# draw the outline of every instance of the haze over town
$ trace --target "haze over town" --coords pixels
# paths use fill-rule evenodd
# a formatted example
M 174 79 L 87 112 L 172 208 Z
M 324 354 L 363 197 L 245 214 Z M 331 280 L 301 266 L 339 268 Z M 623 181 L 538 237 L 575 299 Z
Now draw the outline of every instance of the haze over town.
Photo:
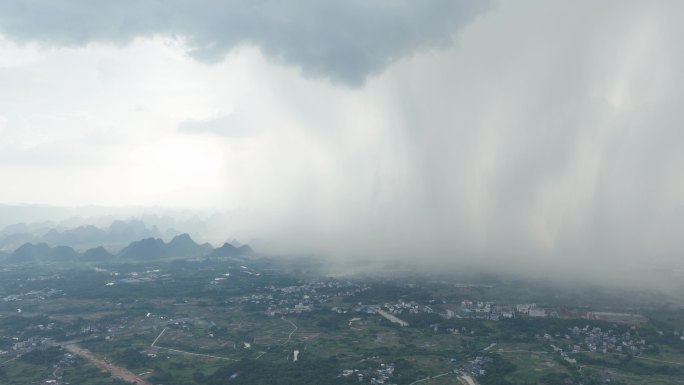
M 537 275 L 582 277 L 593 281 L 670 287 L 681 278 L 684 223 L 684 134 L 681 107 L 684 102 L 684 50 L 680 41 L 684 4 L 676 2 L 409 1 L 315 2 L 169 1 L 162 9 L 157 1 L 86 2 L 73 0 L 34 1 L 46 11 L 33 13 L 16 0 L 0 4 L 0 225 L 72 219 L 73 227 L 96 220 L 170 214 L 181 222 L 196 215 L 206 239 L 217 244 L 234 238 L 252 244 L 262 253 L 314 255 L 339 261 L 420 261 L 432 266 L 471 266 Z

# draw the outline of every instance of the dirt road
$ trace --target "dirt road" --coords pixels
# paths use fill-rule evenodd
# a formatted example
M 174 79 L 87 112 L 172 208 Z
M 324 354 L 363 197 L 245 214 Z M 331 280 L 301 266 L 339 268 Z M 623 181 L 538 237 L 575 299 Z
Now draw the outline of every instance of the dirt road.
M 88 360 L 102 370 L 110 373 L 115 378 L 138 385 L 151 385 L 150 383 L 124 368 L 112 364 L 93 355 L 93 353 L 74 344 L 64 346 L 64 348 L 73 354 Z

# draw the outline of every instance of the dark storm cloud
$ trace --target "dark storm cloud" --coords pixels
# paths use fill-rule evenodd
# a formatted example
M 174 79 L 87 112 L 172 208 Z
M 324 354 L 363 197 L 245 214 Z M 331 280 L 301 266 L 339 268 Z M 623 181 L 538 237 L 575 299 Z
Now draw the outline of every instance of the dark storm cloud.
M 390 63 L 418 51 L 448 44 L 462 27 L 487 8 L 489 1 L 462 0 L 389 1 L 383 0 L 361 0 L 337 2 L 309 0 L 270 1 L 150 0 L 12 0 L 0 2 L 0 33 L 18 41 L 33 41 L 49 45 L 72 46 L 98 42 L 124 44 L 135 38 L 159 35 L 181 37 L 186 42 L 189 54 L 201 61 L 212 62 L 220 60 L 239 44 L 257 45 L 272 61 L 299 67 L 305 76 L 322 77 L 352 85 L 362 84 L 367 76 L 379 73 Z

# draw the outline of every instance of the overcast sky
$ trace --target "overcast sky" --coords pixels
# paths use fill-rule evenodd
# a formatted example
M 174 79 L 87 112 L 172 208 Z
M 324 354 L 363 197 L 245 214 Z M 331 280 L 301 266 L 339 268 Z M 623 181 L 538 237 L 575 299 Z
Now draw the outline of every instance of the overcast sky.
M 405 1 L 371 0 L 335 2 L 316 1 L 7 0 L 0 4 L 0 202 L 63 205 L 153 205 L 238 211 L 229 229 L 242 236 L 266 238 L 283 250 L 355 254 L 469 256 L 480 258 L 535 258 L 542 261 L 577 261 L 611 264 L 676 259 L 684 252 L 684 44 L 684 3 L 676 1 Z

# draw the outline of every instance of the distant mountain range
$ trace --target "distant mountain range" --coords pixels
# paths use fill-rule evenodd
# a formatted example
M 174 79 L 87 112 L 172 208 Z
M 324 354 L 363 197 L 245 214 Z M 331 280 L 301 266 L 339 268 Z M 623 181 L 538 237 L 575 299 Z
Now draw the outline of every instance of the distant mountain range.
M 224 245 L 215 249 L 208 255 L 211 257 L 226 257 L 240 255 L 247 255 L 249 256 L 254 254 L 254 253 L 250 246 L 246 245 L 240 245 L 238 248 L 229 243 L 224 243 Z
M 33 244 L 31 243 L 26 243 L 14 251 L 6 260 L 7 261 L 20 263 L 21 262 L 37 262 L 45 260 L 56 261 L 70 261 L 75 260 L 80 256 L 73 248 L 66 246 L 51 247 L 44 243 Z
M 192 240 L 188 234 L 182 234 L 173 238 L 169 243 L 165 243 L 162 239 L 156 238 L 146 238 L 139 241 L 133 242 L 123 249 L 118 255 L 120 257 L 138 259 L 157 259 L 167 257 L 179 257 L 202 256 L 206 255 L 212 252 L 213 248 L 210 244 L 206 243 L 200 245 Z
M 156 226 L 148 227 L 143 221 L 132 219 L 127 221 L 117 220 L 112 221 L 108 227 L 102 228 L 90 225 L 79 226 L 71 229 L 59 230 L 55 228 L 36 227 L 20 223 L 5 227 L 0 232 L 0 251 L 9 252 L 27 243 L 37 244 L 44 243 L 48 245 L 64 245 L 81 250 L 98 246 L 119 249 L 132 241 L 144 238 L 158 238 L 163 237 L 167 239 L 179 233 L 171 228 L 162 234 Z
M 43 242 L 37 243 L 25 243 L 1 260 L 12 263 L 27 263 L 81 261 L 105 261 L 115 259 L 137 260 L 138 261 L 168 258 L 197 257 L 226 257 L 251 256 L 255 254 L 247 244 L 236 247 L 228 243 L 215 249 L 208 243 L 198 244 L 187 234 L 181 234 L 174 237 L 170 242 L 166 243 L 161 238 L 148 237 L 131 243 L 116 254 L 111 253 L 101 246 L 91 248 L 82 253 L 77 252 L 74 248 L 67 246 L 58 246 L 52 247 Z

